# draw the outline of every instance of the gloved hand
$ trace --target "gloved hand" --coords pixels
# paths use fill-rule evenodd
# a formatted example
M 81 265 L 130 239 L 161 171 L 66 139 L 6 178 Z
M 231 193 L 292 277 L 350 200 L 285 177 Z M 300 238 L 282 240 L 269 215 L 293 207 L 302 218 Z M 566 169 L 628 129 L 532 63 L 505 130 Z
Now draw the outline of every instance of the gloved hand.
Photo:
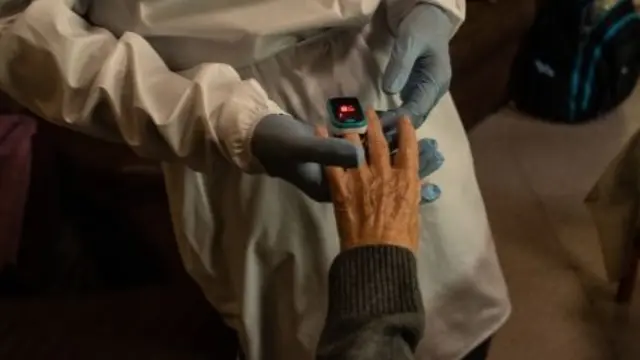
M 267 116 L 258 122 L 254 130 L 251 142 L 252 153 L 260 162 L 270 176 L 281 178 L 297 187 L 314 200 L 325 202 L 331 201 L 330 189 L 323 170 L 325 166 L 338 166 L 346 168 L 353 168 L 366 161 L 364 150 L 343 139 L 317 137 L 313 127 L 286 115 L 273 114 Z M 424 139 L 418 143 L 420 154 L 419 172 L 422 179 L 439 168 L 442 164 L 443 158 L 437 150 L 437 145 L 434 140 Z M 440 193 L 436 185 L 426 184 L 422 189 L 422 202 L 430 202 L 436 199 Z
M 419 173 L 420 179 L 424 179 L 439 169 L 442 165 L 444 161 L 444 158 L 437 148 L 437 142 L 433 139 L 418 139 L 419 161 Z M 421 189 L 421 204 L 433 202 L 439 198 L 441 194 L 441 190 L 437 185 L 430 183 L 423 183 Z M 395 156 L 396 151 L 392 152 L 392 156 Z
M 414 7 L 399 24 L 396 34 L 392 52 L 383 77 L 383 90 L 390 95 L 399 93 L 402 100 L 401 108 L 389 109 L 381 114 L 382 125 L 385 132 L 395 127 L 396 121 L 403 115 L 409 116 L 413 124 L 417 129 L 422 124 L 428 114 L 442 96 L 448 91 L 452 74 L 449 53 L 449 42 L 453 29 L 453 24 L 445 12 L 440 7 L 430 4 L 421 4 Z

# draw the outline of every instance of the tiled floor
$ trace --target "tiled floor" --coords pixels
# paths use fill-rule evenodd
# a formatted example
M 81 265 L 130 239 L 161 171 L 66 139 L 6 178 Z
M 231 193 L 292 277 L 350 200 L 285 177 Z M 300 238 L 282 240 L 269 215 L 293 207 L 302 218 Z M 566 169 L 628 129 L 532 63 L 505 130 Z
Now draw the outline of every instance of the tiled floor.
M 490 360 L 640 360 L 640 286 L 631 305 L 627 307 L 614 305 L 613 298 L 615 287 L 607 282 L 595 228 L 583 200 L 608 163 L 640 124 L 640 86 L 624 106 L 603 120 L 582 126 L 564 126 L 538 122 L 507 109 L 493 116 L 474 130 L 470 136 L 476 162 L 478 179 L 484 194 L 498 249 L 512 297 L 514 310 L 510 322 L 499 332 Z

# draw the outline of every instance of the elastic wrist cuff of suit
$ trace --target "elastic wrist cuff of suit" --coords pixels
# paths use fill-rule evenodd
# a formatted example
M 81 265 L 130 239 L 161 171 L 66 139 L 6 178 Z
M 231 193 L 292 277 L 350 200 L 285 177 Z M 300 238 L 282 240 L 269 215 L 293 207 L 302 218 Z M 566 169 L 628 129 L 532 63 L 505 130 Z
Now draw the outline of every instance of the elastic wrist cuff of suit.
M 265 117 L 272 114 L 286 114 L 277 104 L 269 99 L 266 93 L 255 80 L 246 80 L 235 90 L 239 92 L 238 96 L 231 95 L 226 103 L 222 105 L 215 125 L 214 140 L 225 158 L 235 164 L 244 172 L 253 174 L 264 173 L 264 168 L 252 153 L 251 142 L 256 125 Z
M 329 313 L 333 316 L 348 317 L 375 316 L 402 313 L 413 313 L 422 311 L 422 302 L 417 277 L 416 260 L 414 254 L 408 249 L 397 246 L 382 245 L 358 247 L 344 251 L 336 257 L 331 267 L 329 277 Z

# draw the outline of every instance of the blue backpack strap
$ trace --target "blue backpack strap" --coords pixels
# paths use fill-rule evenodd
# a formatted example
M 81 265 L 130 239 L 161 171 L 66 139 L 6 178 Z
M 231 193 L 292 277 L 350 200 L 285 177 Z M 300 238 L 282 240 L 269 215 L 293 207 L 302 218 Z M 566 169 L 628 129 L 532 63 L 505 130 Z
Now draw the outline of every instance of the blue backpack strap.
M 617 35 L 623 29 L 633 21 L 640 21 L 640 15 L 637 13 L 631 13 L 616 21 L 606 33 L 601 43 L 596 46 L 594 50 L 592 59 L 588 69 L 584 95 L 582 101 L 581 110 L 586 110 L 591 100 L 591 97 L 596 67 L 602 56 L 602 50 L 605 44 Z
M 576 118 L 577 102 L 578 93 L 580 82 L 580 71 L 583 65 L 584 59 L 584 47 L 588 40 L 588 38 L 583 40 L 579 46 L 578 53 L 576 57 L 576 61 L 572 72 L 571 79 L 571 87 L 569 97 L 569 119 L 572 120 Z M 594 0 L 585 0 L 578 4 L 578 8 L 575 10 L 580 12 L 584 15 L 588 5 L 593 5 Z M 602 18 L 598 21 L 601 21 L 605 18 Z

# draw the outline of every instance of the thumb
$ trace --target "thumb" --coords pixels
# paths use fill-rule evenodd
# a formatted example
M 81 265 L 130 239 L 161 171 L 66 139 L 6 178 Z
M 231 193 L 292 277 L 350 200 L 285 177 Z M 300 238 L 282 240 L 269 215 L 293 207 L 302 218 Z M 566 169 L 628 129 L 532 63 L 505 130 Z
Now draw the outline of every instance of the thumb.
M 418 55 L 417 53 L 410 44 L 410 36 L 403 36 L 396 39 L 383 77 L 383 90 L 389 94 L 395 94 L 401 91 L 408 80 Z
M 422 139 L 418 142 L 419 152 L 419 175 L 420 179 L 423 179 L 440 169 L 443 164 L 445 159 L 438 149 L 437 142 L 433 139 Z
M 333 138 L 307 137 L 298 139 L 291 149 L 291 158 L 297 162 L 308 162 L 317 163 L 324 166 L 337 166 L 345 168 L 353 168 L 365 163 L 365 154 L 363 148 L 355 145 L 345 139 Z
M 401 97 L 403 101 L 402 107 L 406 112 L 417 115 L 422 115 L 422 120 L 432 109 L 444 94 L 448 90 L 451 76 L 451 71 L 448 58 L 444 55 L 432 55 L 428 56 L 423 56 L 416 59 L 412 73 L 405 88 L 401 92 Z M 413 125 L 420 126 L 422 121 Z

